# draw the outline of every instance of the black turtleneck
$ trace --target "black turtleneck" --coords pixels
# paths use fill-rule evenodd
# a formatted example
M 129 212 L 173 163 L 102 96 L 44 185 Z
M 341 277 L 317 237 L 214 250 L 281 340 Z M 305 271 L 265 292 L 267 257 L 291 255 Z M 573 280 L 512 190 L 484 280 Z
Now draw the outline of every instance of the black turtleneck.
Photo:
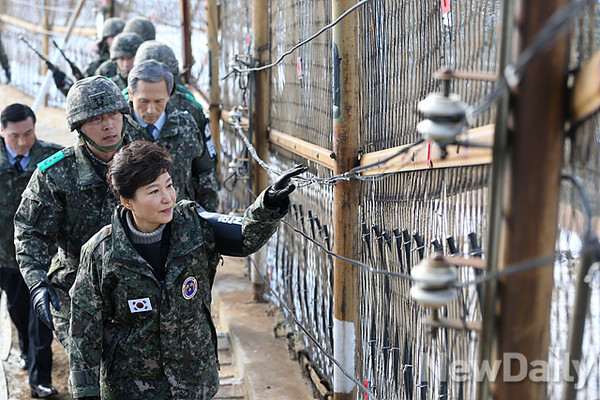
M 124 209 L 120 216 L 120 220 L 128 238 L 141 257 L 150 265 L 155 275 L 160 281 L 164 281 L 166 273 L 165 266 L 169 250 L 170 228 L 170 224 L 166 224 L 162 233 L 162 237 L 153 243 L 141 243 L 136 240 L 129 223 L 127 216 L 131 212 Z

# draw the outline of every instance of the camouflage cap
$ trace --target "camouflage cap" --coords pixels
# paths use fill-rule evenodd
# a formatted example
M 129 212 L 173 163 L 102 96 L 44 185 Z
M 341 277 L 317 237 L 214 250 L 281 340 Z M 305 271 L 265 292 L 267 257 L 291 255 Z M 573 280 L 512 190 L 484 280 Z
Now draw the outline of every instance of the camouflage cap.
M 108 78 L 101 76 L 91 76 L 77 81 L 70 89 L 67 95 L 65 112 L 70 129 L 72 131 L 78 128 L 87 121 L 97 116 L 117 111 L 124 113 L 129 113 L 129 108 L 128 103 L 116 84 Z
M 116 17 L 112 17 L 105 20 L 103 26 L 102 39 L 109 37 L 115 36 L 122 32 L 124 27 L 126 23 L 124 19 Z
M 149 19 L 141 17 L 135 17 L 129 20 L 128 20 L 122 32 L 132 32 L 136 33 L 141 36 L 144 41 L 150 40 L 154 40 L 156 35 L 156 31 L 154 25 Z
M 125 57 L 134 57 L 139 46 L 143 43 L 143 39 L 137 33 L 129 32 L 122 32 L 116 36 L 110 47 L 110 58 L 114 60 L 115 59 Z
M 179 74 L 179 64 L 173 50 L 167 45 L 155 40 L 147 41 L 140 45 L 134 59 L 134 66 L 148 60 L 155 60 L 160 62 L 167 66 L 173 75 L 176 76 Z

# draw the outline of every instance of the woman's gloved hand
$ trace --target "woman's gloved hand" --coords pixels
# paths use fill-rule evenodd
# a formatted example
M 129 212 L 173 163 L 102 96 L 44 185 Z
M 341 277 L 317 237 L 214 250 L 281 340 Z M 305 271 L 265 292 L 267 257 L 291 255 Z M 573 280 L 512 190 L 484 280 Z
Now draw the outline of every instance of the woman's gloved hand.
M 296 189 L 295 185 L 291 182 L 291 178 L 299 175 L 307 171 L 309 167 L 299 164 L 281 174 L 269 188 L 267 188 L 264 199 L 264 203 L 268 208 L 275 209 L 287 208 L 289 204 L 289 195 Z

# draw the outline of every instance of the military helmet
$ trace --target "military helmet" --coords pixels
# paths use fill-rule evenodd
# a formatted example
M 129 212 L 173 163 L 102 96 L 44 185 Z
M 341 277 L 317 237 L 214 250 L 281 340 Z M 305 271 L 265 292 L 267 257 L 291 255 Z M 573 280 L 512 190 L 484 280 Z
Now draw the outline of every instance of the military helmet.
M 147 60 L 155 60 L 162 63 L 167 66 L 173 75 L 176 76 L 179 74 L 179 63 L 172 49 L 167 45 L 155 40 L 147 41 L 140 45 L 134 59 L 134 66 L 139 64 Z
M 114 60 L 115 59 L 125 57 L 134 57 L 138 48 L 143 41 L 143 39 L 137 33 L 129 32 L 122 32 L 116 36 L 110 47 L 110 58 Z
M 102 39 L 109 37 L 115 36 L 122 32 L 126 23 L 124 19 L 116 17 L 112 17 L 105 20 L 103 26 Z
M 156 35 L 155 27 L 153 23 L 149 19 L 141 17 L 135 17 L 129 20 L 128 20 L 123 29 L 123 32 L 132 32 L 136 33 L 141 36 L 144 41 L 150 40 L 154 40 Z
M 68 92 L 66 102 L 66 117 L 71 131 L 77 129 L 84 123 L 100 115 L 118 111 L 122 113 L 129 113 L 129 108 L 128 103 L 116 84 L 108 78 L 101 76 L 93 76 L 79 80 L 72 86 Z

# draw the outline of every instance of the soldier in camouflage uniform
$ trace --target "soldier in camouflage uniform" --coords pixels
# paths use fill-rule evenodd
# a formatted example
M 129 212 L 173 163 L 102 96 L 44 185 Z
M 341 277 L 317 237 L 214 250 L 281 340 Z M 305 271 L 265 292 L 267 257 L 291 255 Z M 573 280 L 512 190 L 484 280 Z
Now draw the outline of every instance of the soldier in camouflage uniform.
M 202 204 L 211 205 L 206 208 L 216 210 L 219 204 L 218 194 L 219 188 L 217 177 L 217 154 L 216 147 L 212 138 L 208 121 L 201 106 L 194 97 L 182 84 L 179 75 L 179 68 L 178 61 L 172 49 L 167 45 L 157 41 L 146 41 L 140 45 L 134 59 L 134 66 L 151 59 L 156 60 L 166 65 L 175 77 L 175 84 L 168 103 L 180 110 L 187 111 L 194 119 L 199 128 L 200 139 L 204 146 L 202 170 L 198 172 L 198 177 L 195 181 L 196 186 L 196 200 Z
M 132 115 L 126 117 L 127 131 L 132 140 L 143 140 L 152 141 L 162 147 L 167 148 L 174 158 L 174 165 L 172 173 L 175 187 L 180 198 L 198 201 L 206 210 L 215 211 L 219 203 L 212 200 L 217 196 L 207 196 L 198 193 L 199 179 L 200 174 L 206 170 L 205 164 L 212 168 L 210 158 L 206 157 L 204 143 L 200 141 L 201 134 L 194 120 L 187 112 L 176 109 L 168 102 L 173 86 L 173 77 L 170 71 L 162 64 L 154 60 L 148 60 L 134 67 L 130 73 L 129 78 L 128 94 L 132 105 Z
M 134 17 L 127 21 L 126 25 L 123 29 L 123 32 L 131 32 L 136 33 L 141 36 L 144 41 L 155 40 L 156 36 L 156 30 L 154 24 L 149 19 L 141 17 Z
M 126 23 L 122 18 L 113 17 L 105 20 L 103 27 L 102 39 L 96 44 L 97 50 L 96 48 L 97 58 L 85 67 L 83 73 L 87 76 L 93 76 L 100 65 L 109 59 L 109 50 L 115 36 L 121 33 Z M 109 76 L 115 75 L 113 74 Z
M 276 230 L 279 220 L 286 214 L 289 203 L 289 195 L 294 189 L 291 178 L 305 171 L 305 167 L 299 166 L 285 173 L 248 208 L 243 218 L 204 212 L 197 203 L 186 201 L 175 202 L 176 197 L 169 174 L 170 155 L 163 149 L 149 142 L 134 142 L 118 152 L 111 162 L 109 176 L 112 190 L 122 203 L 115 211 L 110 225 L 103 228 L 84 245 L 76 281 L 72 288 L 71 341 L 69 353 L 71 393 L 74 399 L 166 399 L 205 400 L 213 398 L 218 388 L 217 338 L 210 311 L 212 284 L 221 255 L 245 256 L 258 250 Z
M 120 90 L 127 88 L 127 78 L 131 69 L 133 68 L 134 57 L 138 48 L 143 41 L 143 40 L 138 34 L 130 32 L 124 33 L 117 35 L 111 46 L 110 53 L 111 60 L 115 61 L 117 65 L 117 74 L 109 78 L 116 83 Z
M 153 23 L 148 19 L 141 17 L 134 17 L 128 21 L 123 29 L 122 33 L 137 33 L 144 41 L 153 40 L 155 39 L 155 28 Z M 95 72 L 95 75 L 99 75 L 109 77 L 115 76 L 117 73 L 117 66 L 115 60 L 109 59 L 100 65 Z
M 108 223 L 116 202 L 106 183 L 107 164 L 123 142 L 123 114 L 129 112 L 128 104 L 114 83 L 105 77 L 91 77 L 77 81 L 67 95 L 66 116 L 71 130 L 77 130 L 80 137 L 78 143 L 62 150 L 39 164 L 24 192 L 15 217 L 15 242 L 17 258 L 22 274 L 30 290 L 33 304 L 38 315 L 52 329 L 56 326 L 55 335 L 63 346 L 67 345 L 70 301 L 68 291 L 73 283 L 78 266 L 81 246 L 99 229 Z M 55 245 L 59 250 L 53 259 Z M 54 309 L 51 314 L 50 302 Z
M 1 34 L 0 36 L 0 64 L 4 70 L 5 75 L 8 83 L 12 82 L 11 81 L 11 73 L 10 66 L 3 44 L 2 45 Z
M 20 348 L 19 364 L 21 368 L 28 369 L 29 381 L 33 397 L 45 397 L 58 393 L 51 384 L 52 354 L 52 331 L 42 323 L 31 306 L 29 291 L 22 277 L 15 257 L 13 218 L 19 204 L 23 192 L 38 163 L 62 148 L 62 146 L 37 139 L 35 133 L 36 116 L 28 106 L 16 103 L 8 106 L 1 112 L 0 169 L 0 219 L 2 226 L 0 233 L 0 286 L 7 297 L 8 311 L 14 324 L 17 328 Z

